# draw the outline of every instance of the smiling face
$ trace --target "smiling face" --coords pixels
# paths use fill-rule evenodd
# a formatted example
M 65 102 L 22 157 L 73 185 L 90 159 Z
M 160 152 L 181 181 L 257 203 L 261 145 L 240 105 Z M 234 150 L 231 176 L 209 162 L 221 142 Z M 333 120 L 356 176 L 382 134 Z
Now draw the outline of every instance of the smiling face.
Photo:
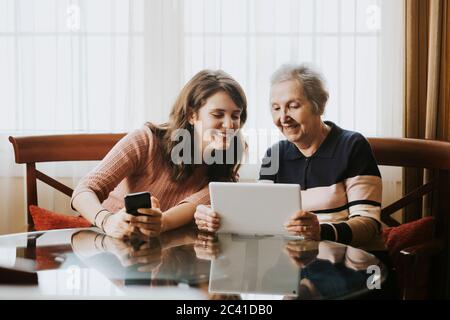
M 321 121 L 320 114 L 315 113 L 312 103 L 305 97 L 302 86 L 295 80 L 287 80 L 272 85 L 271 90 L 271 99 L 270 99 L 272 118 L 274 123 L 288 140 L 298 146 L 302 147 L 309 144 L 318 130 L 320 130 Z
M 194 130 L 196 137 L 202 141 L 202 150 L 210 149 L 221 150 L 229 149 L 232 139 L 240 128 L 241 124 L 241 114 L 242 110 L 237 106 L 229 95 L 225 91 L 220 91 L 207 98 L 205 103 L 189 120 L 190 124 L 194 126 Z

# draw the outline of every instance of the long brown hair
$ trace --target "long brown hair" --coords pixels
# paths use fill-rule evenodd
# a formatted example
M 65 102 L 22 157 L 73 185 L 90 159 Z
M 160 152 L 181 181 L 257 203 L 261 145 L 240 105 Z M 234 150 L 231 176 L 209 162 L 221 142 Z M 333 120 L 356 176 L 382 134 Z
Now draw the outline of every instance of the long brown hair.
M 172 161 L 171 156 L 172 149 L 180 142 L 172 138 L 174 132 L 179 129 L 184 129 L 189 131 L 192 138 L 194 135 L 194 130 L 189 121 L 190 116 L 197 113 L 201 107 L 205 104 L 207 99 L 218 92 L 222 91 L 228 94 L 241 111 L 240 120 L 240 127 L 243 126 L 247 118 L 247 102 L 245 94 L 239 83 L 226 73 L 221 70 L 214 71 L 210 70 L 203 70 L 198 73 L 184 86 L 172 107 L 168 122 L 160 125 L 156 125 L 149 122 L 146 124 L 158 138 L 158 144 L 161 155 L 166 162 L 169 163 L 172 169 L 172 179 L 175 181 L 182 181 L 188 178 L 194 170 L 194 153 L 191 152 L 192 158 L 190 164 L 182 163 L 176 164 Z M 209 181 L 238 181 L 238 172 L 242 158 L 247 146 L 241 135 L 240 131 L 236 134 L 228 150 L 214 150 L 223 154 L 221 159 L 227 158 L 228 153 L 233 152 L 234 158 L 232 162 L 224 161 L 224 164 L 215 163 L 208 166 L 208 175 Z M 189 147 L 193 150 L 193 141 Z

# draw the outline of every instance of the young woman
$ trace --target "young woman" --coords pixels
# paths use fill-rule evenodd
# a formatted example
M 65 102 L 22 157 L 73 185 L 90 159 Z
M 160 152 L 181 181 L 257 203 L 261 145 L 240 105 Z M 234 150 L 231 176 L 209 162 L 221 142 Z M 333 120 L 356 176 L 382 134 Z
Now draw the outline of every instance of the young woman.
M 172 108 L 168 122 L 161 125 L 148 123 L 141 128 L 130 133 L 117 143 L 97 167 L 80 181 L 72 196 L 72 207 L 82 214 L 85 218 L 103 230 L 106 234 L 118 238 L 127 237 L 136 232 L 151 236 L 155 236 L 164 231 L 174 229 L 191 222 L 197 205 L 209 203 L 208 182 L 213 181 L 236 181 L 240 161 L 244 146 L 239 129 L 244 125 L 247 115 L 247 104 L 245 95 L 240 85 L 225 72 L 204 70 L 195 75 L 183 88 Z M 124 210 L 124 196 L 128 193 L 148 191 L 152 194 L 152 209 L 139 209 L 140 216 L 132 216 Z

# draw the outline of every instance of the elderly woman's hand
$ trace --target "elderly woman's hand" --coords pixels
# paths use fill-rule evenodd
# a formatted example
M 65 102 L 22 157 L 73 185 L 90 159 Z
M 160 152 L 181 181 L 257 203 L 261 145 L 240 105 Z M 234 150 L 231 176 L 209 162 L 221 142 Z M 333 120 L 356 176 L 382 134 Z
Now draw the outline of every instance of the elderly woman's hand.
M 212 210 L 210 206 L 200 205 L 196 207 L 196 211 L 194 215 L 196 225 L 197 225 L 198 229 L 202 231 L 215 232 L 219 229 L 220 225 L 220 218 L 218 214 Z
M 287 231 L 295 235 L 302 236 L 306 239 L 320 241 L 320 225 L 317 216 L 313 213 L 301 210 L 292 215 L 289 221 L 284 225 Z
M 318 254 L 318 242 L 314 241 L 308 241 L 292 240 L 285 243 L 284 251 L 287 253 L 294 265 L 300 268 L 303 268 L 310 263 L 315 260 Z

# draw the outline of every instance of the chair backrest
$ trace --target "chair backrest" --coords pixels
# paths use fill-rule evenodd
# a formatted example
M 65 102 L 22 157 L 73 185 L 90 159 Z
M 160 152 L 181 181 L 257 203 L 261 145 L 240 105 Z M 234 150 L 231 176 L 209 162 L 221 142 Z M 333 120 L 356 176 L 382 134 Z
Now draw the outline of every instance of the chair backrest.
M 124 133 L 117 134 L 73 134 L 38 136 L 9 137 L 9 141 L 13 144 L 16 163 L 26 164 L 28 225 L 32 227 L 32 221 L 29 211 L 29 205 L 38 205 L 37 188 L 36 179 L 40 180 L 69 196 L 74 190 L 36 169 L 36 163 L 43 162 L 78 161 L 90 161 L 101 160 L 118 141 L 126 134 Z M 430 182 L 416 189 L 397 201 L 382 209 L 381 220 L 389 226 L 395 226 L 399 223 L 391 217 L 391 215 L 426 194 L 440 187 L 440 183 L 445 181 L 450 169 L 450 142 L 401 138 L 368 138 L 375 155 L 378 165 L 419 168 L 437 169 L 437 173 Z M 439 209 L 437 213 L 443 216 L 437 216 L 438 225 L 446 226 L 447 218 L 447 210 L 445 196 L 439 200 Z
M 450 142 L 400 138 L 368 138 L 374 152 L 378 165 L 393 166 L 408 168 L 428 169 L 432 170 L 431 180 L 405 195 L 400 199 L 382 209 L 381 220 L 389 226 L 397 226 L 399 223 L 391 217 L 392 214 L 405 207 L 411 203 L 420 199 L 425 195 L 435 190 L 439 192 L 433 193 L 432 214 L 435 220 L 435 230 L 433 239 L 423 243 L 402 249 L 399 253 L 398 259 L 394 266 L 397 271 L 398 292 L 403 299 L 421 299 L 425 297 L 445 297 L 445 288 L 448 275 L 448 245 L 448 218 L 449 214 L 448 197 L 448 190 L 450 163 Z M 420 218 L 422 214 L 419 210 L 415 215 L 405 217 L 407 222 Z
M 38 205 L 37 185 L 36 181 L 40 180 L 65 194 L 70 197 L 74 190 L 36 169 L 36 163 L 43 162 L 82 161 L 90 161 L 101 160 L 109 151 L 126 133 L 120 133 L 118 134 L 72 134 L 58 135 L 9 137 L 9 141 L 11 142 L 14 148 L 15 162 L 19 164 L 26 164 L 27 205 L 28 219 L 28 226 L 29 230 L 33 230 L 33 221 L 30 214 L 29 205 Z
M 434 174 L 430 182 L 418 187 L 400 199 L 382 209 L 381 220 L 389 226 L 397 226 L 399 223 L 391 217 L 392 214 L 403 208 L 407 205 L 421 198 L 426 194 L 438 189 L 444 184 L 447 179 L 450 169 L 450 142 L 403 138 L 368 138 L 374 153 L 378 165 L 411 168 L 434 169 Z M 439 207 L 436 213 L 437 223 L 446 221 L 448 212 L 446 204 L 446 197 L 442 195 L 437 202 Z

